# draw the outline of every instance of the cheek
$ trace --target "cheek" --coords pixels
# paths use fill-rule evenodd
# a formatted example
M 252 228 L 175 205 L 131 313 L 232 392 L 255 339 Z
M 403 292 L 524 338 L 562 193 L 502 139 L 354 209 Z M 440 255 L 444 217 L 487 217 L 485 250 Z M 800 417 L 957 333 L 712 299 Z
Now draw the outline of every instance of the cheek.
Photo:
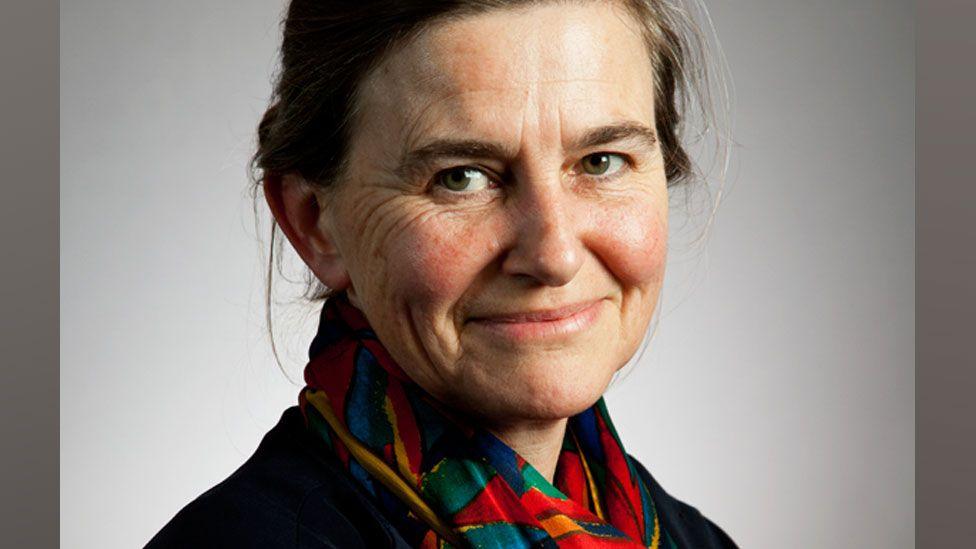
M 647 287 L 660 281 L 666 261 L 668 228 L 666 201 L 663 208 L 657 200 L 650 204 L 646 201 L 634 201 L 617 207 L 601 210 L 597 224 L 597 241 L 605 265 L 624 287 Z
M 439 309 L 452 306 L 471 286 L 497 251 L 497 243 L 487 235 L 495 234 L 482 219 L 479 223 L 471 223 L 447 214 L 436 214 L 406 226 L 391 240 L 387 254 L 387 284 L 399 289 L 400 298 L 423 308 L 433 307 Z

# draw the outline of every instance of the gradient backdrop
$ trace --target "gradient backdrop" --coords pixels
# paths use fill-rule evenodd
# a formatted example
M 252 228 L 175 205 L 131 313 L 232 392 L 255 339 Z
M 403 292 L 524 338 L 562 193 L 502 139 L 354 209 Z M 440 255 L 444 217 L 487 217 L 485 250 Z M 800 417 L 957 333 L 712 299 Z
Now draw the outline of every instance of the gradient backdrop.
M 670 492 L 698 507 L 747 548 L 905 548 L 914 546 L 914 29 L 912 4 L 906 0 L 744 0 L 707 2 L 733 74 L 736 94 L 734 158 L 723 203 L 704 246 L 674 246 L 657 333 L 636 368 L 612 388 L 607 398 L 624 441 Z M 282 3 L 250 0 L 198 2 L 116 2 L 89 0 L 61 4 L 61 377 L 61 541 L 66 548 L 140 547 L 185 503 L 232 472 L 250 454 L 284 408 L 295 403 L 298 389 L 278 370 L 265 336 L 261 254 L 266 229 L 255 230 L 245 167 L 254 144 L 253 130 L 269 96 Z M 290 377 L 299 379 L 314 312 L 282 302 L 279 311 L 283 364 Z

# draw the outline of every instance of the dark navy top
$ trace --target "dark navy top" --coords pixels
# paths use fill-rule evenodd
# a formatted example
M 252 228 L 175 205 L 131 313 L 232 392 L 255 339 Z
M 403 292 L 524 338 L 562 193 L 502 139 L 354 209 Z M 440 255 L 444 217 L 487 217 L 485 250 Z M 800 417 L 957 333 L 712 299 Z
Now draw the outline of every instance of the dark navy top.
M 278 424 L 267 433 L 253 455 L 229 477 L 201 495 L 185 507 L 148 542 L 147 549 L 211 547 L 278 549 L 283 548 L 405 548 L 409 547 L 393 525 L 383 515 L 370 494 L 360 487 L 319 439 L 305 428 L 304 419 L 298 407 L 294 406 L 285 410 Z M 639 463 L 638 468 L 648 485 L 664 528 L 681 548 L 707 549 L 736 547 L 733 541 L 717 526 L 692 507 L 669 496 Z

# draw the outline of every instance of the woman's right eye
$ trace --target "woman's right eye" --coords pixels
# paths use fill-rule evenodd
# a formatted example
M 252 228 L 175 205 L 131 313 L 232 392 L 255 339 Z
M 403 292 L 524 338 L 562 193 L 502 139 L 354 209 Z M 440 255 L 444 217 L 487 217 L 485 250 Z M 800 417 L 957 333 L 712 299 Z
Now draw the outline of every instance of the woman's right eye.
M 435 183 L 444 187 L 451 191 L 459 193 L 470 192 L 474 192 L 486 189 L 490 186 L 491 181 L 487 173 L 480 169 L 468 166 L 449 169 L 441 172 L 435 176 Z

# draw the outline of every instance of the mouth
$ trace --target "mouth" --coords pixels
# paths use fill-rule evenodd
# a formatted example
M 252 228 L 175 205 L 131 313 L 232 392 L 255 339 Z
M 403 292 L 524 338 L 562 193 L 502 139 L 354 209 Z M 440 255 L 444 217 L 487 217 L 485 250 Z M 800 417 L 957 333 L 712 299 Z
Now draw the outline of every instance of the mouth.
M 592 326 L 599 319 L 604 299 L 596 299 L 552 309 L 491 314 L 473 317 L 468 321 L 471 325 L 488 331 L 499 337 L 506 339 L 519 341 L 536 339 L 566 337 L 580 333 Z

